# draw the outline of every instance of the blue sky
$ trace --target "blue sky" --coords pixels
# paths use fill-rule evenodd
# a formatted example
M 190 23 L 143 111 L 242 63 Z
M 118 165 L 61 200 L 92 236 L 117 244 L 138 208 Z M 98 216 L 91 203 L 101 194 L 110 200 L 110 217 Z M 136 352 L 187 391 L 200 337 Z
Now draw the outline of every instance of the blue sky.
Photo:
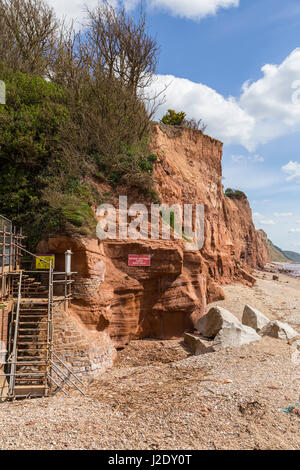
M 169 106 L 179 111 L 184 110 L 190 117 L 201 118 L 208 124 L 207 133 L 225 142 L 223 164 L 224 186 L 245 190 L 252 206 L 256 226 L 265 230 L 274 243 L 285 249 L 300 251 L 300 133 L 300 0 L 145 0 L 151 32 L 156 36 L 161 48 L 160 60 L 156 80 L 151 91 L 161 90 L 165 83 L 169 85 L 166 94 L 166 103 L 160 108 L 159 118 Z M 67 14 L 71 11 L 78 17 L 82 16 L 82 1 L 48 0 L 60 14 Z M 123 0 L 131 14 L 136 14 L 136 0 Z M 86 0 L 87 5 L 93 6 L 97 0 Z

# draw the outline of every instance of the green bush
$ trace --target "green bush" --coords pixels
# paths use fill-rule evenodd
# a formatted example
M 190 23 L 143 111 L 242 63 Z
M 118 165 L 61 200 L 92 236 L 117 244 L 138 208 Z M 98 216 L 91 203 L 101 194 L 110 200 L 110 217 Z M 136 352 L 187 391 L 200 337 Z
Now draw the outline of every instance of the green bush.
M 150 163 L 154 163 L 158 161 L 158 156 L 155 154 L 151 154 L 150 156 L 149 154 L 148 160 Z
M 168 125 L 179 126 L 181 126 L 184 121 L 186 117 L 186 113 L 182 112 L 176 113 L 176 111 L 171 109 L 168 110 L 168 111 L 163 117 L 161 121 L 161 123 Z
M 239 190 L 235 190 L 231 188 L 227 188 L 225 192 L 225 196 L 226 196 L 232 199 L 247 199 L 247 197 L 245 193 Z

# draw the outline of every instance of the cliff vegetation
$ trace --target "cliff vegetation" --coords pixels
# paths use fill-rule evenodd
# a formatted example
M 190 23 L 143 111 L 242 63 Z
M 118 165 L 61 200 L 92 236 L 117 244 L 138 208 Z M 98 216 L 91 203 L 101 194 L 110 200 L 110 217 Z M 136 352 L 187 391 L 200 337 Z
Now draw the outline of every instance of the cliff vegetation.
M 62 233 L 88 235 L 95 232 L 94 208 L 101 202 L 107 202 L 118 186 L 136 190 L 147 199 L 157 199 L 152 178 L 154 158 L 149 149 L 149 138 L 151 114 L 143 99 L 143 91 L 149 84 L 156 69 L 158 46 L 148 33 L 144 13 L 135 21 L 122 10 L 116 11 L 106 3 L 86 12 L 86 29 L 79 33 L 59 22 L 51 8 L 42 0 L 0 0 L 0 77 L 6 84 L 6 106 L 0 106 L 0 212 L 24 227 L 30 246 L 34 248 L 43 234 Z M 105 189 L 99 191 L 101 183 Z

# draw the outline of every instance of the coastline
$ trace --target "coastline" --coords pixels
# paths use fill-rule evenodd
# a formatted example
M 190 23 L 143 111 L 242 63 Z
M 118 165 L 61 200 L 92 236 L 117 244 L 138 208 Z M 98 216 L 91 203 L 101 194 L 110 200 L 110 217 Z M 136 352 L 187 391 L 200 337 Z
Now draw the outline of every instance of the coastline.
M 268 272 L 272 272 L 272 268 L 274 270 L 273 272 L 284 274 L 285 274 L 291 277 L 298 278 L 300 279 L 300 264 L 296 263 L 290 263 L 272 262 L 274 263 L 269 263 L 264 269 Z
M 271 320 L 277 320 L 287 322 L 300 333 L 300 277 L 295 277 L 289 273 L 280 271 L 280 266 L 272 264 L 266 266 L 265 270 L 255 271 L 254 276 L 256 279 L 256 284 L 252 287 L 247 287 L 236 284 L 231 284 L 222 288 L 226 295 L 226 299 L 215 303 L 209 306 L 219 305 L 229 310 L 233 313 L 241 320 L 243 312 L 244 306 L 248 304 L 259 310 Z M 278 277 L 278 281 L 273 279 L 274 273 Z

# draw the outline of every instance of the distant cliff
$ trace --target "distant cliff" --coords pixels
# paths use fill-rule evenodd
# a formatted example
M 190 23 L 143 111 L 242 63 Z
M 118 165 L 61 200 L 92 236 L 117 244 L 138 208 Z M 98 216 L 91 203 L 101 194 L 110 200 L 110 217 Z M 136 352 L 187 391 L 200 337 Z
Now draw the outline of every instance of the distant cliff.
M 300 263 L 300 254 L 296 252 L 290 251 L 284 251 L 284 253 L 287 257 L 287 258 L 296 263 Z
M 262 230 L 260 230 L 261 235 L 263 239 L 264 239 L 268 246 L 270 254 L 271 262 L 286 263 L 297 262 L 297 258 L 299 263 L 300 261 L 300 255 L 297 253 L 282 250 L 282 249 L 275 245 L 273 243 L 268 237 L 266 233 Z

